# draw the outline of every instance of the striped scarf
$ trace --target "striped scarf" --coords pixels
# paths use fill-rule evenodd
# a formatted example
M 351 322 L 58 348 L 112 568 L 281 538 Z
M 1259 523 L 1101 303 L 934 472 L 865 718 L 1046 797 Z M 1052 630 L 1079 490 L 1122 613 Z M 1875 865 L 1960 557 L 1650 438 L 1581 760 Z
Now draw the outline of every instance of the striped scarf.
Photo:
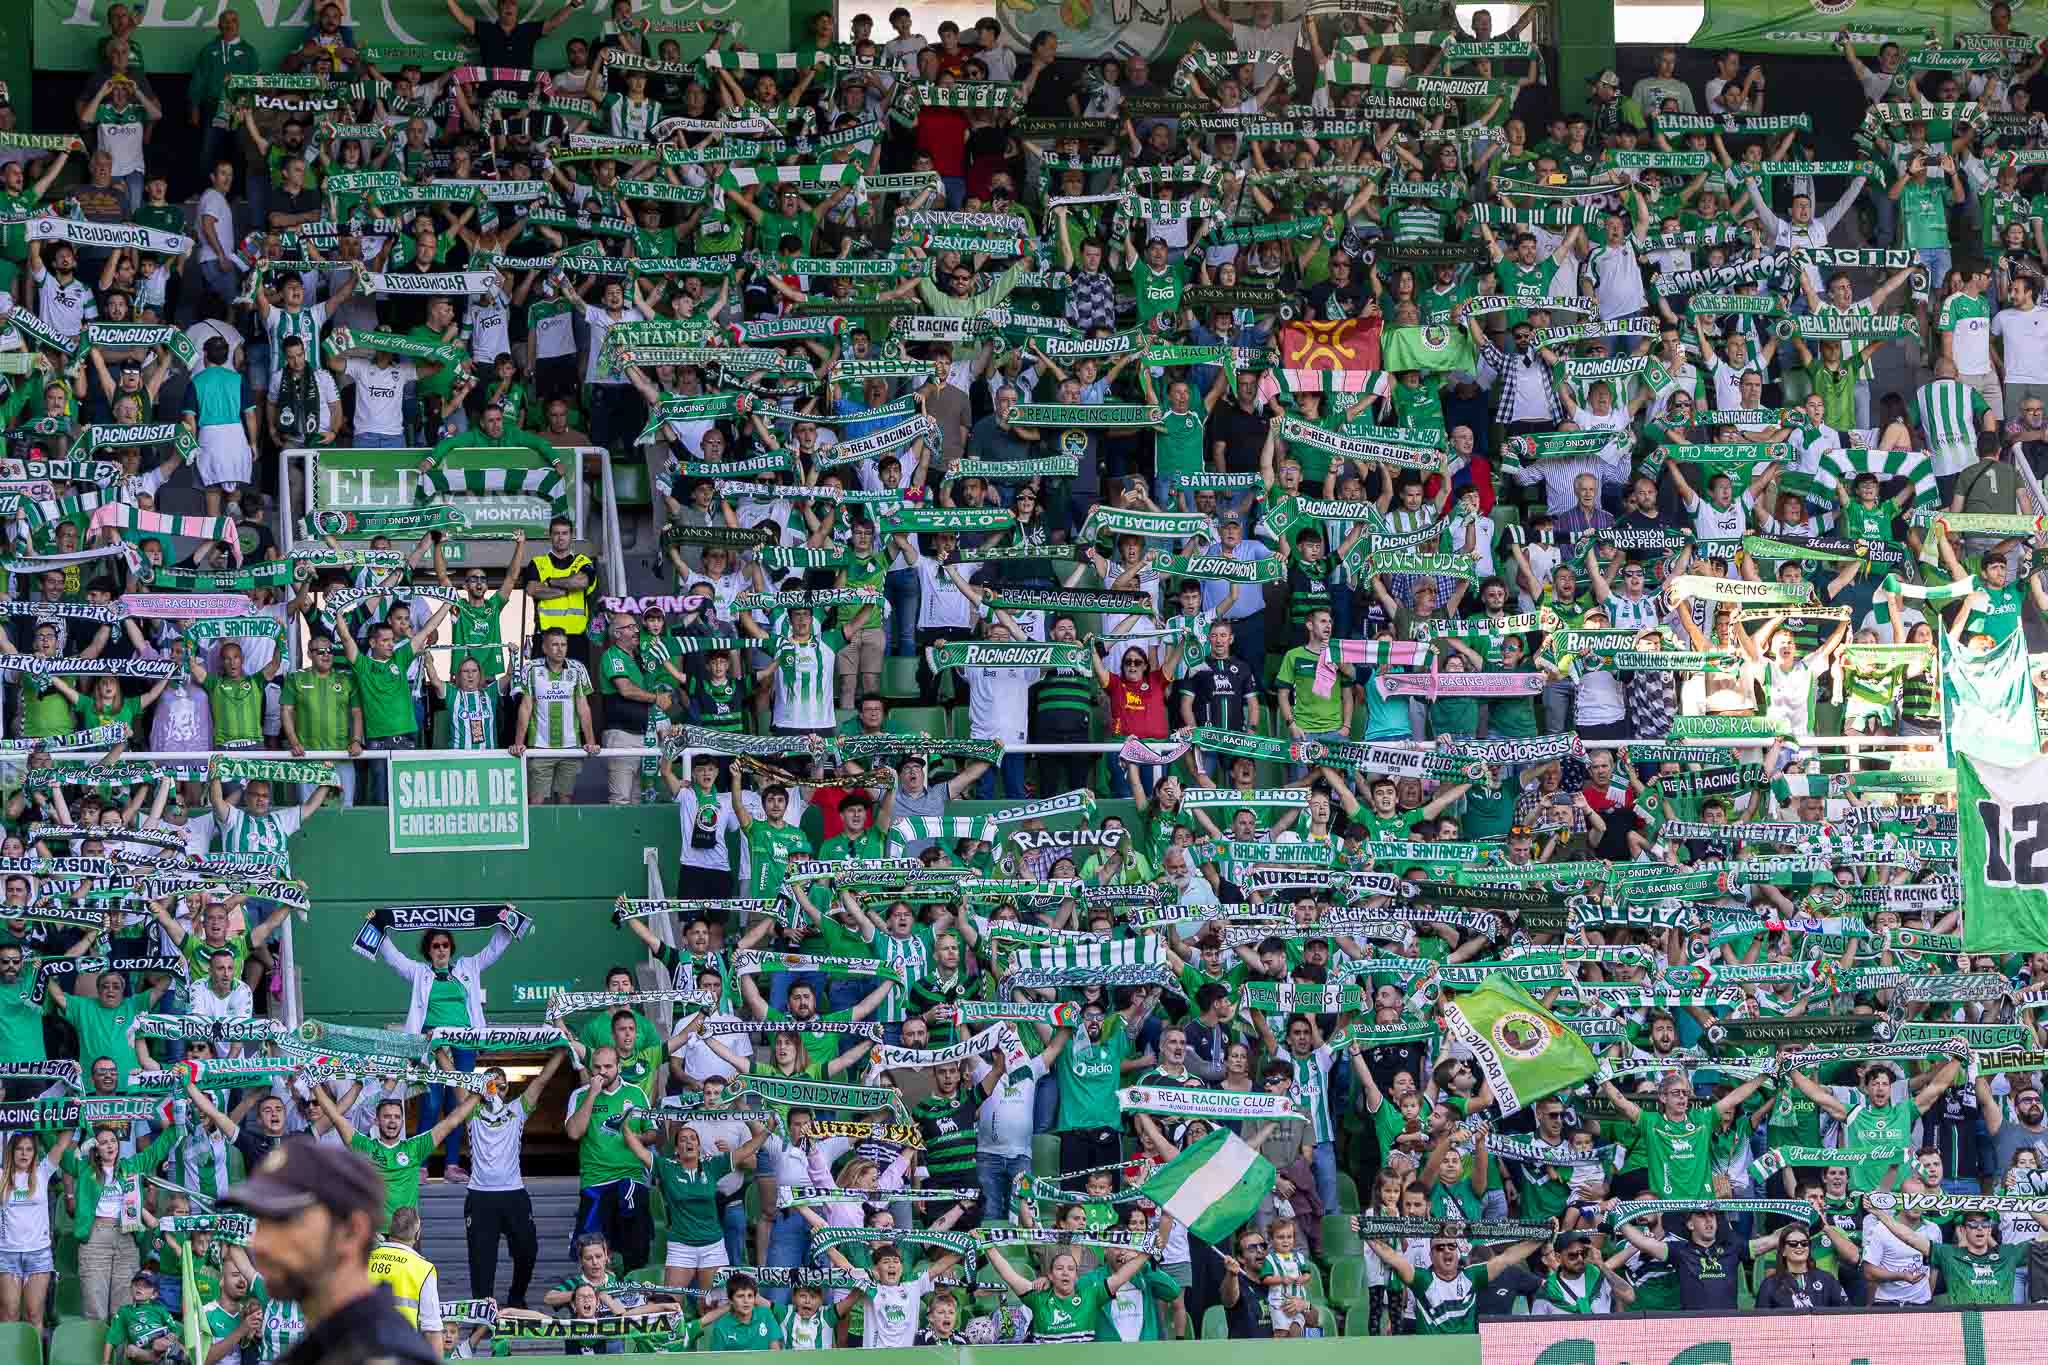
M 92 513 L 90 525 L 95 533 L 111 527 L 124 542 L 131 544 L 164 537 L 187 539 L 202 544 L 226 543 L 234 564 L 239 566 L 242 559 L 239 537 L 231 520 L 223 517 L 179 516 L 149 511 L 128 503 L 105 503 Z
M 1862 474 L 1874 474 L 1882 481 L 1902 478 L 1912 485 L 1914 506 L 1919 509 L 1937 506 L 1938 498 L 1933 462 L 1927 452 L 1894 450 L 1887 451 L 1845 447 L 1824 454 L 1814 478 L 1815 490 L 1831 503 L 1844 497 L 1842 486 Z
M 473 496 L 509 496 L 528 497 L 549 503 L 553 515 L 568 515 L 566 484 L 560 472 L 552 467 L 516 468 L 475 468 L 453 469 L 445 467 L 426 472 L 417 484 L 416 497 L 421 503 L 458 494 Z

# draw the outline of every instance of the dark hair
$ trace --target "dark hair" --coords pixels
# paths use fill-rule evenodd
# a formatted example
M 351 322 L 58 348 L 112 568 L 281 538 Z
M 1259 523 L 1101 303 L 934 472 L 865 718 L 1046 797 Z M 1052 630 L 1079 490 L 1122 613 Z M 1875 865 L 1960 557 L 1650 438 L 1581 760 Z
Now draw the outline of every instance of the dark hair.
M 216 366 L 226 364 L 232 349 L 224 338 L 215 335 L 206 341 L 203 353 L 207 364 Z

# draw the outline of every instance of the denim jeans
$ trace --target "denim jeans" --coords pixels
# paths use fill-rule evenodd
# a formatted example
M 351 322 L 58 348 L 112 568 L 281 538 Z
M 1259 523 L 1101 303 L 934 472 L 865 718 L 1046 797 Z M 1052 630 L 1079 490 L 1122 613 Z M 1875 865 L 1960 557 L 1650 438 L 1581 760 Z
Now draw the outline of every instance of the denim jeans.
M 1875 190 L 1872 195 L 1875 208 L 1874 247 L 1885 248 L 1892 244 L 1896 223 L 1896 202 L 1883 192 Z
M 915 570 L 889 570 L 885 576 L 885 599 L 889 607 L 887 655 L 897 657 L 915 657 L 915 627 L 920 596 L 920 588 Z
M 1109 767 L 1111 796 L 1118 799 L 1128 799 L 1131 795 L 1130 781 L 1125 764 L 1114 755 L 1110 755 Z M 1138 768 L 1140 780 L 1148 794 L 1155 790 L 1167 772 L 1165 768 L 1152 765 L 1142 765 Z
M 736 1267 L 753 1263 L 747 1249 L 750 1228 L 746 1218 L 744 1198 L 736 1198 L 722 1209 L 721 1214 L 724 1241 L 729 1262 Z
M 796 1210 L 788 1210 L 777 1215 L 771 1229 L 766 1264 L 772 1267 L 795 1267 L 805 1263 L 809 1237 L 809 1226 Z M 787 1306 L 794 1292 L 790 1287 L 770 1287 L 764 1291 L 769 1299 L 779 1310 Z M 742 1260 L 734 1264 L 746 1264 Z
M 1952 266 L 1953 255 L 1950 247 L 1924 247 L 1917 250 L 1919 260 L 1928 273 L 1929 281 L 1929 295 L 1937 298 Z
M 1012 753 L 1001 758 L 1002 800 L 1022 800 L 1025 795 L 1025 784 L 1028 755 Z M 997 798 L 996 783 L 997 771 L 991 767 L 977 782 L 976 797 L 981 800 L 992 800 Z
M 1329 587 L 1333 625 L 1333 638 L 1342 639 L 1356 638 L 1359 634 L 1358 604 L 1364 599 L 1355 588 L 1347 584 L 1332 583 Z
M 1311 1164 L 1319 1201 L 1325 1210 L 1336 1210 L 1338 1206 L 1336 1153 L 1334 1141 L 1320 1141 L 1315 1145 Z
M 1030 1155 L 1008 1156 L 979 1153 L 976 1159 L 977 1182 L 981 1193 L 981 1215 L 984 1222 L 1004 1221 L 1011 1217 L 1011 1192 L 1017 1177 L 1030 1175 L 1032 1163 Z M 1041 1086 L 1042 1090 L 1055 1088 Z
M 406 439 L 403 433 L 390 434 L 358 431 L 354 434 L 352 443 L 355 449 L 406 449 Z
M 1563 733 L 1569 728 L 1576 691 L 1576 685 L 1568 681 L 1557 681 L 1546 685 L 1541 696 L 1544 725 L 1546 733 L 1557 734 Z
M 381 762 L 373 762 L 370 767 L 369 793 L 366 804 L 376 806 L 388 805 L 389 779 L 389 764 Z M 416 735 L 401 735 L 368 740 L 364 747 L 369 750 L 390 751 L 410 751 L 418 748 Z
M 227 301 L 233 300 L 239 292 L 239 277 L 233 265 L 221 260 L 199 262 L 200 277 L 207 291 Z M 233 245 L 223 243 L 230 251 Z
M 429 1130 L 442 1118 L 460 1105 L 461 1099 L 450 1086 L 428 1086 L 421 1099 L 421 1130 Z M 450 1166 L 462 1164 L 466 1125 L 455 1127 L 446 1139 L 445 1150 L 447 1162 Z M 477 1056 L 474 1050 L 452 1049 L 453 1071 L 466 1072 L 474 1068 Z

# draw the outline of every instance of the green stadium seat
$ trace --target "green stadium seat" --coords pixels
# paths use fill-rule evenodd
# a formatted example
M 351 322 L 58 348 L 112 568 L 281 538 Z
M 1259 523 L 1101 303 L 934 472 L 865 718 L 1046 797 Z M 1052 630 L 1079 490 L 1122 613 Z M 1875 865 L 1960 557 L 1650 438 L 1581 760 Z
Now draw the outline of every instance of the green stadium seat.
M 891 734 L 942 737 L 950 734 L 949 719 L 945 711 L 938 707 L 909 706 L 895 708 L 885 717 L 884 731 Z
M 1338 1196 L 1338 1206 L 1340 1210 L 1349 1213 L 1355 1213 L 1360 1211 L 1358 1187 L 1354 1179 L 1348 1174 L 1340 1171 L 1335 1179 Z
M 956 739 L 966 740 L 973 738 L 971 708 L 964 706 L 954 708 L 952 714 L 952 726 L 949 734 Z
M 640 1283 L 660 1285 L 664 1282 L 665 1266 L 657 1264 L 637 1268 L 628 1272 L 623 1278 L 630 1283 Z
M 102 1360 L 106 1323 L 80 1317 L 67 1319 L 57 1325 L 49 1347 L 49 1365 L 99 1365 Z
M 1321 1226 L 1323 1258 L 1326 1262 L 1333 1262 L 1339 1258 L 1362 1256 L 1364 1250 L 1362 1242 L 1352 1227 L 1350 1214 L 1336 1213 L 1324 1215 Z
M 1332 1338 L 1339 1335 L 1337 1315 L 1329 1305 L 1322 1304 L 1317 1306 L 1318 1325 L 1324 1338 Z
M 1221 1305 L 1212 1305 L 1206 1309 L 1202 1317 L 1200 1334 L 1201 1340 L 1228 1340 L 1229 1335 L 1226 1311 Z
M 917 659 L 910 657 L 884 656 L 881 691 L 885 699 L 896 700 L 915 698 L 919 695 L 917 676 Z
M 1320 1305 L 1328 1305 L 1329 1298 L 1325 1291 L 1325 1282 L 1321 1268 L 1311 1260 L 1307 1264 L 1309 1279 L 1307 1296 L 1311 1302 Z
M 1371 1321 L 1369 1307 L 1364 1304 L 1358 1304 L 1351 1307 L 1345 1312 L 1342 1335 L 1346 1337 L 1366 1337 L 1374 1334 L 1369 1330 Z
M 614 461 L 612 468 L 615 505 L 619 507 L 636 507 L 651 506 L 653 499 L 652 488 L 644 462 L 638 459 Z
M 0 1365 L 43 1365 L 43 1350 L 41 1336 L 34 1327 L 24 1322 L 0 1323 Z
M 1059 1137 L 1055 1134 L 1035 1134 L 1032 1141 L 1033 1171 L 1035 1176 L 1049 1178 L 1059 1175 L 1061 1171 Z
M 1362 1298 L 1365 1292 L 1364 1278 L 1365 1262 L 1363 1257 L 1347 1256 L 1332 1259 L 1329 1268 L 1329 1300 L 1333 1305 L 1347 1306 Z

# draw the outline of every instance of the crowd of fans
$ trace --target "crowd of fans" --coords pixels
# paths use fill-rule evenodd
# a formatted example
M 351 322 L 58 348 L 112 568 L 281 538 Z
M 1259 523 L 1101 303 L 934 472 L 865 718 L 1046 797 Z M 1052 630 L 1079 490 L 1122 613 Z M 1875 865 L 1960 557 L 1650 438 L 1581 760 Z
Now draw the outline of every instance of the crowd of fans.
M 2048 374 L 2037 52 L 2002 5 L 1951 50 L 1838 43 L 1868 109 L 1807 107 L 1734 51 L 1695 87 L 1668 51 L 1627 96 L 1613 70 L 1560 91 L 1528 32 L 1431 4 L 1204 5 L 1210 41 L 1173 66 L 1063 59 L 1056 39 L 858 14 L 799 49 L 715 23 L 462 11 L 453 47 L 360 48 L 339 2 L 269 71 L 228 9 L 192 72 L 164 72 L 120 4 L 80 101 L 0 140 L 0 395 L 12 626 L 0 639 L 14 780 L 0 850 L 0 1320 L 105 1319 L 107 1365 L 175 1360 L 195 1294 L 210 1365 L 320 1359 L 350 1330 L 417 1360 L 558 1339 L 574 1351 L 1461 1332 L 1482 1316 L 2048 1300 L 2040 954 L 1964 953 L 1944 693 L 2048 628 L 2035 562 Z M 510 749 L 536 803 L 569 803 L 593 754 L 610 804 L 673 801 L 684 836 L 671 901 L 619 903 L 619 967 L 526 1026 L 486 1016 L 492 964 L 531 925 L 507 905 L 408 939 L 388 915 L 358 939 L 409 991 L 391 1029 L 280 1025 L 281 928 L 306 901 L 288 842 L 324 809 L 388 796 L 382 749 Z M 1523 1103 L 1451 1007 L 1505 975 L 1599 1049 L 1597 1076 Z M 1270 1190 L 1242 1223 L 1201 1237 L 1153 1185 L 1222 1130 L 1272 1168 Z M 538 1288 L 525 1125 L 545 1107 L 577 1150 L 576 1276 Z M 337 510 L 276 472 L 303 448 L 417 454 L 415 508 Z M 615 583 L 567 509 L 602 468 L 648 490 L 658 582 Z M 471 1299 L 445 1302 L 420 1247 L 422 1181 L 464 1184 Z M 464 511 L 520 498 L 548 544 L 491 541 Z M 566 69 L 537 70 L 536 45 L 567 23 Z M 156 86 L 189 75 L 183 127 Z

